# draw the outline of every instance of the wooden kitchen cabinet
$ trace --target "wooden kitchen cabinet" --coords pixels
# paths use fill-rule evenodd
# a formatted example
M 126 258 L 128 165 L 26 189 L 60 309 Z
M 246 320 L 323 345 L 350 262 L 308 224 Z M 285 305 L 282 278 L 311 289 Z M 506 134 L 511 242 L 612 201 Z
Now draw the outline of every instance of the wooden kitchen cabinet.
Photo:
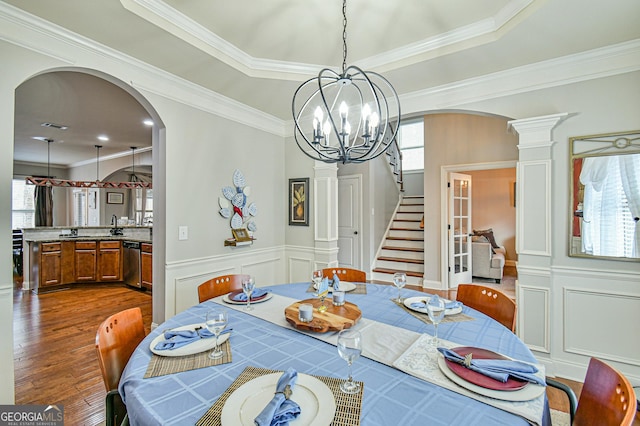
M 39 281 L 40 286 L 53 286 L 62 284 L 62 244 L 58 242 L 59 243 L 45 243 L 41 244 L 40 249 L 41 250 L 39 262 Z
M 121 241 L 99 241 L 98 260 L 98 281 L 107 282 L 122 281 L 123 277 L 123 261 L 122 245 Z
M 141 246 L 141 283 L 144 288 L 151 290 L 152 288 L 152 244 L 142 243 Z
M 75 282 L 92 282 L 97 281 L 97 241 L 77 241 L 75 244 Z

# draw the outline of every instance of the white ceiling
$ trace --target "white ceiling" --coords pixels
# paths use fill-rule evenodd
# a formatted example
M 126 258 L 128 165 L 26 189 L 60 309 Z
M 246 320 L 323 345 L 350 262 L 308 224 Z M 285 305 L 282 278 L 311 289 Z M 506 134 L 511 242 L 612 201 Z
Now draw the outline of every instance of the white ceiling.
M 340 69 L 342 62 L 342 2 L 338 0 L 241 0 L 228 1 L 142 0 L 2 0 L 9 4 L 83 36 L 283 120 L 290 120 L 291 98 L 300 82 L 312 77 L 324 66 Z M 640 1 L 636 0 L 460 0 L 349 0 L 347 6 L 348 63 L 381 73 L 390 80 L 400 95 L 640 38 Z M 90 77 L 67 74 L 42 76 L 18 89 L 16 103 L 16 161 L 42 161 L 43 151 L 46 159 L 46 143 L 34 141 L 32 136 L 44 136 L 65 141 L 52 147 L 52 152 L 73 146 L 54 163 L 72 164 L 84 158 L 95 158 L 96 133 L 110 133 L 111 144 L 102 149 L 125 149 L 151 144 L 149 129 L 140 125 L 145 111 L 118 88 Z M 46 121 L 70 125 L 69 131 L 44 134 L 39 124 Z

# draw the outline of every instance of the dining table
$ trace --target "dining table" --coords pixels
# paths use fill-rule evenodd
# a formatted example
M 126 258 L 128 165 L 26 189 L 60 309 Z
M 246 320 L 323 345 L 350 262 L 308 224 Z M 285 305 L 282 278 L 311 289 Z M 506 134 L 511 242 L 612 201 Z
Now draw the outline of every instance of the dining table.
M 217 297 L 188 308 L 156 327 L 137 347 L 124 370 L 119 385 L 119 391 L 126 405 L 131 425 L 193 425 L 198 423 L 218 400 L 228 397 L 228 390 L 248 366 L 277 372 L 292 368 L 305 375 L 345 380 L 348 375 L 348 365 L 339 355 L 336 347 L 337 331 L 321 333 L 298 329 L 285 320 L 284 308 L 297 301 L 314 298 L 310 282 L 260 286 L 269 293 L 260 303 L 252 303 L 250 312 L 243 304 L 229 303 L 229 297 Z M 372 425 L 522 425 L 533 424 L 546 426 L 551 424 L 548 402 L 544 390 L 531 400 L 506 401 L 477 393 L 445 376 L 432 380 L 430 376 L 436 370 L 421 369 L 426 358 L 424 342 L 430 341 L 435 328 L 428 320 L 396 303 L 398 289 L 391 285 L 367 283 L 353 283 L 357 290 L 346 292 L 345 300 L 360 308 L 363 317 L 351 328 L 363 330 L 363 354 L 352 365 L 353 378 L 363 384 L 358 416 L 353 424 Z M 154 354 L 150 348 L 163 332 L 192 324 L 203 324 L 208 311 L 215 307 L 227 312 L 231 362 L 145 378 Z M 544 370 L 524 343 L 511 331 L 493 319 L 467 306 L 462 306 L 461 312 L 438 325 L 438 337 L 444 346 L 481 348 L 538 366 L 544 380 Z M 428 293 L 403 289 L 402 298 L 429 297 Z

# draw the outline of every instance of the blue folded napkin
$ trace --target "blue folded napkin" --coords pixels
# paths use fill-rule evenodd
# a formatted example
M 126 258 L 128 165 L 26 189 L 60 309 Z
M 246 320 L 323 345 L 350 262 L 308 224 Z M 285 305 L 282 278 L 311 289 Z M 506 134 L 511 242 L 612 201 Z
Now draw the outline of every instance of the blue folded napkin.
M 456 301 L 452 301 L 445 303 L 445 309 L 453 309 L 460 308 L 463 306 L 462 302 Z M 410 305 L 412 308 L 421 309 L 425 309 L 426 307 L 426 301 L 422 301 L 418 302 L 415 302 Z
M 328 291 L 329 284 L 328 279 L 327 277 L 324 277 L 316 290 L 318 295 L 319 294 Z
M 194 330 L 170 330 L 165 332 L 164 335 L 165 340 L 157 343 L 154 349 L 159 350 L 171 350 L 179 348 L 204 338 L 214 337 L 214 334 L 204 328 Z M 231 331 L 231 329 L 223 331 L 221 334 L 227 333 Z
M 272 399 L 254 420 L 256 426 L 273 426 L 277 425 L 282 426 L 286 425 L 297 417 L 301 412 L 299 405 L 294 401 L 285 397 L 284 392 L 287 385 L 289 385 L 292 392 L 297 380 L 297 371 L 290 367 L 285 371 L 277 382 L 276 391 Z
M 472 359 L 471 364 L 468 368 L 473 371 L 494 379 L 503 383 L 506 382 L 509 376 L 518 379 L 541 385 L 546 386 L 545 379 L 535 376 L 539 369 L 533 365 L 521 361 L 513 360 L 489 359 Z M 438 347 L 438 351 L 447 359 L 457 363 L 464 362 L 464 357 L 449 349 Z
M 256 299 L 268 293 L 268 290 L 263 289 L 259 288 L 254 288 L 253 293 L 252 291 L 251 300 Z M 234 296 L 233 299 L 235 301 L 246 302 L 247 300 L 247 295 L 243 292 Z
M 335 275 L 334 273 L 333 278 L 333 290 L 336 291 L 340 291 L 339 284 L 340 284 L 340 280 L 336 273 Z

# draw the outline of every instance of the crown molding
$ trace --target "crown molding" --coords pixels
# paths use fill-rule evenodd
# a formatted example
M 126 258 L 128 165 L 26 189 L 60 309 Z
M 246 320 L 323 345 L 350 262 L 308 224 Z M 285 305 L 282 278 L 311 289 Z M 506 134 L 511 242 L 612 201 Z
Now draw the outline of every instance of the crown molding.
M 72 32 L 64 28 L 3 2 L 0 2 L 0 22 L 5 21 L 6 25 L 0 25 L 0 39 L 21 47 L 60 61 L 68 65 L 83 67 L 92 66 L 81 62 L 78 58 L 68 54 L 66 50 L 70 46 L 126 66 L 132 68 L 127 79 L 109 70 L 103 72 L 125 81 L 133 87 L 145 90 L 222 117 L 280 136 L 284 136 L 284 121 L 264 112 L 246 105 L 139 60 L 95 41 Z M 140 76 L 140 80 L 134 83 L 130 76 Z M 52 38 L 57 43 L 49 43 Z M 152 88 L 162 88 L 162 92 Z
M 332 66 L 292 62 L 253 57 L 161 0 L 120 0 L 123 7 L 143 19 L 157 26 L 250 77 L 280 79 L 300 81 L 316 75 L 318 70 Z M 521 19 L 535 9 L 531 5 L 543 3 L 547 0 L 511 0 L 492 17 L 395 49 L 354 62 L 362 68 L 378 72 L 384 72 L 396 69 L 455 51 L 486 43 L 498 37 L 500 32 L 517 17 Z

